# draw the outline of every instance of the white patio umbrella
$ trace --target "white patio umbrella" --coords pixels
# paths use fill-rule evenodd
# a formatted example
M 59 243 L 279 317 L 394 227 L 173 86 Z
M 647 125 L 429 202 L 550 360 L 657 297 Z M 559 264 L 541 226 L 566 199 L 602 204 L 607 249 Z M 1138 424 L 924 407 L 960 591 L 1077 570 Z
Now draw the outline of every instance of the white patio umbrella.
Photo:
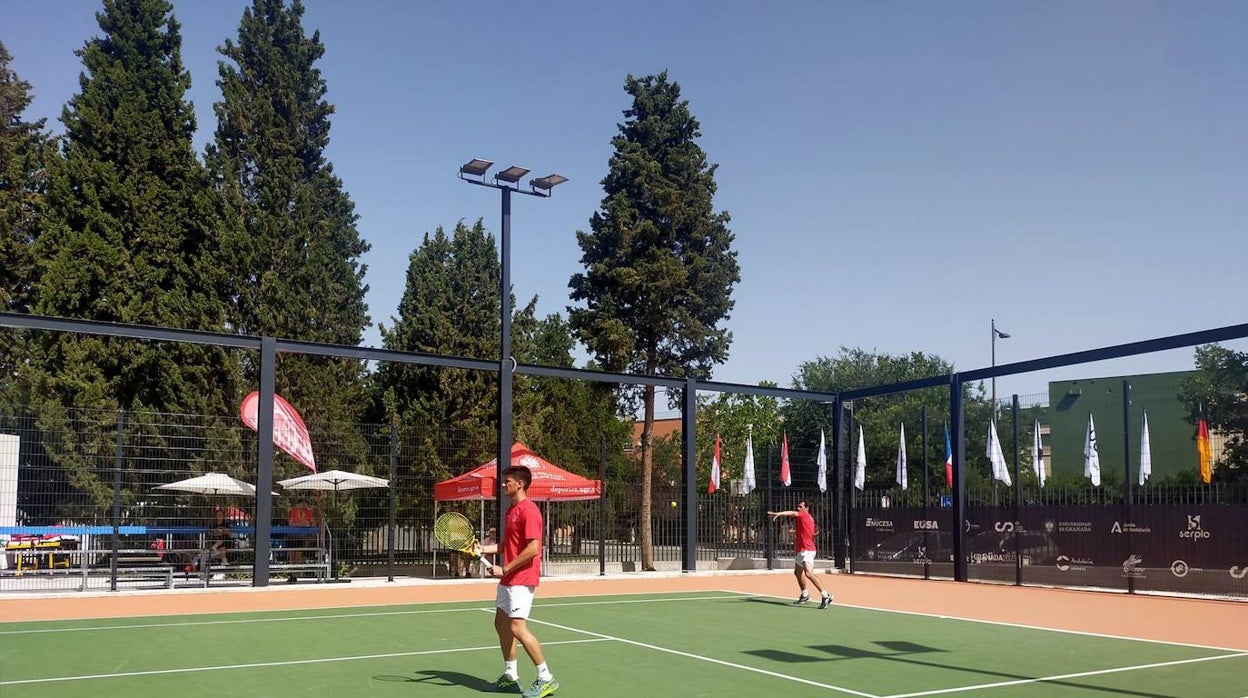
M 326 491 L 332 491 L 335 507 L 337 492 L 341 490 L 390 487 L 388 480 L 371 476 L 337 470 L 332 470 L 279 481 L 279 485 L 287 489 L 296 490 L 296 489 Z M 329 548 L 330 557 L 329 562 L 334 580 L 338 580 L 338 570 L 334 564 L 332 538 Z M 324 530 L 329 531 L 327 524 Z
M 376 477 L 336 470 L 331 470 L 325 472 L 317 473 L 279 481 L 280 485 L 287 489 L 298 489 L 332 491 L 366 488 L 382 488 L 390 486 L 388 480 Z
M 210 495 L 234 495 L 255 496 L 256 488 L 250 484 L 232 477 L 223 473 L 214 472 L 183 480 L 157 486 L 156 489 L 175 490 Z

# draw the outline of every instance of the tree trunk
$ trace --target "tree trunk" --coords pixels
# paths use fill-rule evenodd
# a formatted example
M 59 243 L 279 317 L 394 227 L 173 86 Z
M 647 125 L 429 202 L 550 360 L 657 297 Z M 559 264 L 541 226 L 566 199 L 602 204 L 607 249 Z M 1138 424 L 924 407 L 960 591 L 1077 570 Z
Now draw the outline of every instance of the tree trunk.
M 641 568 L 645 571 L 654 571 L 654 563 L 652 513 L 652 492 L 653 458 L 651 445 L 654 417 L 655 388 L 651 384 L 644 387 L 643 407 L 644 413 L 640 447 L 642 456 L 641 496 L 640 517 Z

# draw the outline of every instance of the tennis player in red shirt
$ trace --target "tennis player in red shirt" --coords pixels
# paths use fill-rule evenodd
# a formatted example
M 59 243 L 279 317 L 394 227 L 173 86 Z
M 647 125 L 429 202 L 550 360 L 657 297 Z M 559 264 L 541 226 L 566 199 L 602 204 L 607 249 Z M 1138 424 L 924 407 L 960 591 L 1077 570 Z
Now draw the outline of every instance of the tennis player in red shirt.
M 506 515 L 501 549 L 503 564 L 490 567 L 491 576 L 500 578 L 496 598 L 495 626 L 504 660 L 504 672 L 494 683 L 495 690 L 512 692 L 519 686 L 516 643 L 520 643 L 537 668 L 537 676 L 533 683 L 522 695 L 526 698 L 541 698 L 552 695 L 560 687 L 546 664 L 539 641 L 526 626 L 539 580 L 543 523 L 541 514 L 535 503 L 527 498 L 527 490 L 532 480 L 531 470 L 523 466 L 513 466 L 503 470 L 503 490 L 512 503 Z M 488 544 L 480 547 L 483 553 L 497 553 L 501 546 Z
M 816 530 L 815 523 L 804 501 L 799 501 L 795 511 L 768 512 L 773 521 L 783 517 L 795 518 L 795 549 L 794 572 L 801 592 L 794 604 L 799 605 L 809 601 L 806 583 L 808 579 L 821 593 L 820 609 L 826 609 L 832 601 L 832 595 L 824 589 L 813 570 L 813 564 L 816 552 L 814 537 Z

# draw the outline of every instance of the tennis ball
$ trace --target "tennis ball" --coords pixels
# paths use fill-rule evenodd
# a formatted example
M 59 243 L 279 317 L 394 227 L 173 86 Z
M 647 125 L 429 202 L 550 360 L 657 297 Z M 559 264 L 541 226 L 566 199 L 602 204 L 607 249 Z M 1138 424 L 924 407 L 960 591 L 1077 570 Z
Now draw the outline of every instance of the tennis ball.
M 676 508 L 677 506 L 677 502 L 675 501 L 671 501 L 670 504 L 672 508 Z

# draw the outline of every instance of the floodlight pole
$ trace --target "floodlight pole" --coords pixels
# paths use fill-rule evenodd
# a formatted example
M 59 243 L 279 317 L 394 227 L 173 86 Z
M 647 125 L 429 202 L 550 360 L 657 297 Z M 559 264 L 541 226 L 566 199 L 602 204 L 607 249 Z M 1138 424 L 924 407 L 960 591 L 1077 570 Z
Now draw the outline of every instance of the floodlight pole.
M 998 338 L 1005 339 L 1010 338 L 1011 334 L 998 330 L 995 326 L 995 317 L 991 321 L 991 367 L 995 368 L 995 343 Z M 994 375 L 991 380 L 992 402 L 992 418 L 995 422 L 995 417 L 997 412 L 996 389 L 996 376 Z
M 503 471 L 511 465 L 510 456 L 512 443 L 513 377 L 516 363 L 511 354 L 511 303 L 510 254 L 511 196 L 513 192 L 543 198 L 550 198 L 553 187 L 567 179 L 554 175 L 530 181 L 530 191 L 518 188 L 518 179 L 529 171 L 513 167 L 495 176 L 492 181 L 485 181 L 484 174 L 494 163 L 481 160 L 474 160 L 461 167 L 459 175 L 462 180 L 471 184 L 493 188 L 501 191 L 500 268 L 500 341 L 498 414 L 499 436 L 496 464 L 496 495 L 498 503 L 497 540 L 503 541 L 506 515 L 509 504 L 503 489 Z M 521 172 L 500 182 L 500 178 L 514 171 Z M 479 177 L 482 179 L 471 179 L 466 175 Z

